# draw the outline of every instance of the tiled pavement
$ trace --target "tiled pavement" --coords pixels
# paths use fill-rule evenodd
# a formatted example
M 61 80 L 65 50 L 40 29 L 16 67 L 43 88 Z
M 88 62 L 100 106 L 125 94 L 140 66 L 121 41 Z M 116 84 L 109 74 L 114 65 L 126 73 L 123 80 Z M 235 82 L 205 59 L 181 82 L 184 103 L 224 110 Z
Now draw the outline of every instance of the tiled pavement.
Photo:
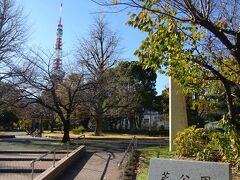
M 85 160 L 83 161 L 76 162 L 75 165 L 68 170 L 61 176 L 61 180 L 99 180 L 101 177 L 105 168 L 107 162 L 108 156 L 109 153 L 105 152 L 96 152 L 92 154 L 88 153 L 85 157 Z M 123 153 L 111 153 L 111 158 L 106 170 L 105 176 L 104 180 L 118 180 L 120 179 L 121 171 L 118 167 L 118 164 L 121 159 L 123 155 Z

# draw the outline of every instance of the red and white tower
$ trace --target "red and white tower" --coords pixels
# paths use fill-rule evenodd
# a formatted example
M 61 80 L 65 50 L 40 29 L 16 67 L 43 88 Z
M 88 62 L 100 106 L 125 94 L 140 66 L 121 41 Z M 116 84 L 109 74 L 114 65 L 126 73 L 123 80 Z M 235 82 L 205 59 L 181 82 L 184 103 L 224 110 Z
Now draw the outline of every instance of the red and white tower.
M 65 75 L 65 72 L 63 71 L 62 64 L 62 37 L 63 33 L 62 18 L 62 0 L 61 3 L 60 8 L 60 12 L 59 21 L 57 27 L 57 36 L 55 48 L 55 58 L 54 60 L 51 74 L 54 81 L 62 82 L 63 79 Z

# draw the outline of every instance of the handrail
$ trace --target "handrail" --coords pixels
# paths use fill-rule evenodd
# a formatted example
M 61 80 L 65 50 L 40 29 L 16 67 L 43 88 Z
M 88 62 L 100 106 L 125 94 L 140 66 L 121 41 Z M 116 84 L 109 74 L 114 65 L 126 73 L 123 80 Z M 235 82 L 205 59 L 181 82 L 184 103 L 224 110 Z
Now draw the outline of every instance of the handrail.
M 133 149 L 137 147 L 137 140 L 135 135 L 130 142 L 127 149 L 124 154 L 124 155 L 121 160 L 118 164 L 118 166 L 119 168 L 122 164 L 125 158 L 131 147 L 132 147 L 132 151 L 135 150 Z
M 83 145 L 85 145 L 85 143 L 86 139 L 84 134 L 83 134 L 79 136 L 74 140 L 78 139 L 77 140 L 81 138 L 84 140 L 83 141 Z M 69 142 L 68 140 L 65 144 L 67 147 L 67 156 L 68 158 L 69 150 L 70 140 Z M 79 143 L 75 143 L 78 145 L 79 145 Z M 83 137 L 84 138 L 82 138 L 82 137 Z
M 34 166 L 35 162 L 39 161 L 45 157 L 49 154 L 53 152 L 53 156 L 54 154 L 53 159 L 53 167 L 55 167 L 56 152 L 56 148 L 54 148 L 54 149 L 50 151 L 35 159 L 31 161 L 30 166 L 32 167 L 31 178 L 33 180 L 34 170 Z
M 67 156 L 68 158 L 69 150 L 70 140 L 69 142 L 68 140 L 65 144 L 67 145 Z M 86 139 L 84 134 L 83 134 L 78 137 L 76 138 L 79 139 L 82 137 L 83 137 L 83 141 L 84 139 L 83 144 L 84 146 L 85 144 L 85 140 L 86 142 L 85 138 Z M 79 145 L 79 144 L 78 143 L 78 145 Z
M 110 152 L 108 155 L 108 158 L 105 166 L 101 176 L 100 180 L 104 180 L 105 179 L 105 175 L 110 161 L 111 160 L 111 156 L 112 156 Z
M 85 145 L 85 142 L 86 142 L 86 137 L 85 134 L 83 134 L 77 137 L 77 140 L 79 140 L 81 138 L 83 139 L 83 145 Z M 83 138 L 82 138 L 83 137 Z

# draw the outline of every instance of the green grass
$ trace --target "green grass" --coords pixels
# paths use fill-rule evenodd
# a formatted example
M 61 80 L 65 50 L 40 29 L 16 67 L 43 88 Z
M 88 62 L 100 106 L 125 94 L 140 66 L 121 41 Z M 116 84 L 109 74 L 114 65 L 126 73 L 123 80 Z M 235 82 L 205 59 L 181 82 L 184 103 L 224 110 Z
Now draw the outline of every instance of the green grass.
M 140 149 L 140 171 L 137 177 L 137 180 L 147 180 L 148 174 L 148 170 L 150 162 L 150 159 L 153 158 L 161 157 L 162 158 L 170 158 L 176 153 L 172 152 L 169 152 L 169 148 L 167 147 L 148 147 L 146 148 Z

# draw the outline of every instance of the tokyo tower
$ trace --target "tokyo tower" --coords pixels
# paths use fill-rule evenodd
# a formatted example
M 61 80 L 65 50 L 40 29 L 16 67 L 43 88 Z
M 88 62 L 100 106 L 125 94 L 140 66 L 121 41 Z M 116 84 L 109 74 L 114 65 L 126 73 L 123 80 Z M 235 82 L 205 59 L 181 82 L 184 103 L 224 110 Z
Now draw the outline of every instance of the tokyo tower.
M 62 37 L 63 33 L 62 18 L 62 0 L 61 2 L 60 8 L 60 12 L 59 21 L 57 27 L 57 35 L 55 49 L 55 58 L 54 60 L 52 69 L 51 74 L 52 79 L 56 82 L 62 82 L 63 79 L 65 75 L 65 73 L 62 67 Z

